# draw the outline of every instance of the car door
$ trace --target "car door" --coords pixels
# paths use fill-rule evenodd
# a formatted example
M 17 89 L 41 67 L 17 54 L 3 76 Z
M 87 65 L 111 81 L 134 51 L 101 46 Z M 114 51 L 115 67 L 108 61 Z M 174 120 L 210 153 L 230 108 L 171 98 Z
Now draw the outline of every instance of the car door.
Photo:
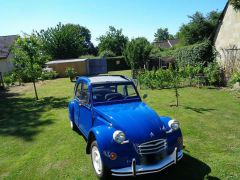
M 78 83 L 80 84 L 76 84 L 75 88 L 74 101 L 74 122 L 78 128 L 80 128 L 78 124 L 79 120 L 78 121 L 79 117 L 80 108 L 79 103 L 80 105 L 80 99 L 79 101 L 82 85 L 82 83 Z
M 86 83 L 82 83 L 81 88 L 79 100 L 79 112 L 78 125 L 84 135 L 87 137 L 90 129 L 92 126 L 92 114 L 91 110 L 90 93 L 89 88 L 87 84 Z

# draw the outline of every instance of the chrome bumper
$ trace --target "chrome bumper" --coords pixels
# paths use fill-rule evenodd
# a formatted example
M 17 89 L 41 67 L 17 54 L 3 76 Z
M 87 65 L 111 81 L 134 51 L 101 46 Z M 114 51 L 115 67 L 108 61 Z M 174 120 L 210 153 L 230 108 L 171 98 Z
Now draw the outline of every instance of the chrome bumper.
M 136 165 L 136 162 L 134 158 L 132 161 L 132 165 L 133 166 L 119 169 L 112 169 L 112 175 L 115 176 L 133 176 L 147 174 L 159 172 L 168 167 L 172 165 L 177 163 L 177 161 L 181 159 L 183 156 L 183 152 L 182 150 L 178 152 L 176 147 L 175 149 L 172 154 L 171 154 L 157 164 L 151 165 Z

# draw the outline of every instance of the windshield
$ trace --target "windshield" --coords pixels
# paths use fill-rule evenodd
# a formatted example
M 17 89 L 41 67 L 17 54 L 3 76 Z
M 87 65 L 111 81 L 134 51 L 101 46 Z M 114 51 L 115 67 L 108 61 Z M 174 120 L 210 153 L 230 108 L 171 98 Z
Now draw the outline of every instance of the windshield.
M 93 102 L 106 102 L 120 100 L 130 99 L 139 98 L 139 97 L 133 85 L 131 84 L 100 84 L 96 85 L 93 85 L 92 94 L 93 98 Z

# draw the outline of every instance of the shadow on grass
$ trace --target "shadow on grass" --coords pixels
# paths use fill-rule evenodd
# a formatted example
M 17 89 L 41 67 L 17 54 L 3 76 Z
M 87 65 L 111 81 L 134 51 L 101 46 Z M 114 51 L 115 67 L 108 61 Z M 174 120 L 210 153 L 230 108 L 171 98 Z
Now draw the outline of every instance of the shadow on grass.
M 208 112 L 216 110 L 217 109 L 207 108 L 199 108 L 187 106 L 184 106 L 185 109 L 191 110 L 195 112 L 203 114 L 204 112 Z
M 123 180 L 135 180 L 133 179 L 140 180 L 146 180 L 144 179 L 153 180 L 163 180 L 161 179 L 168 180 L 179 180 L 177 179 L 186 180 L 192 180 L 190 179 L 199 180 L 207 179 L 210 180 L 219 180 L 219 178 L 211 176 L 209 176 L 210 171 L 211 173 L 211 169 L 208 165 L 201 161 L 195 158 L 190 156 L 191 155 L 184 154 L 184 156 L 182 160 L 176 165 L 170 167 L 158 173 L 146 175 L 138 176 L 136 178 L 130 177 L 129 178 L 123 177 L 112 177 L 112 179 Z
M 10 93 L 1 91 L 0 94 L 0 136 L 13 136 L 24 139 L 24 140 L 29 141 L 33 140 L 33 137 L 41 131 L 38 127 L 45 126 L 49 125 L 53 123 L 53 119 L 49 118 L 41 118 L 42 113 L 48 111 L 53 108 L 60 108 L 67 107 L 67 98 L 63 98 L 47 97 L 37 101 L 33 98 L 22 97 L 17 94 Z

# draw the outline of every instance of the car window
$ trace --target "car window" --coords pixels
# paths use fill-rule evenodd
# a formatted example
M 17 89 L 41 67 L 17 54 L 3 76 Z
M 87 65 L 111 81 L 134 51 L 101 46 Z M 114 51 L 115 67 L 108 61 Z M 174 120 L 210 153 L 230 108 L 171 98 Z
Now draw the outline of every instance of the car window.
M 137 94 L 133 86 L 128 85 L 126 89 L 127 93 L 126 91 L 127 95 L 127 96 L 131 97 L 132 96 L 137 96 Z
M 82 86 L 79 100 L 80 100 L 82 104 L 89 104 L 89 98 L 88 85 L 84 83 L 83 82 Z
M 80 84 L 82 83 L 78 84 L 75 95 L 79 100 L 80 98 L 81 88 L 82 84 Z
M 82 104 L 89 104 L 89 98 L 88 85 L 84 83 L 80 83 L 77 88 L 76 93 L 76 95 L 75 96 L 79 99 Z
M 94 85 L 93 88 L 93 101 L 96 102 L 112 101 L 117 100 L 122 100 L 136 97 L 138 96 L 132 84 L 107 84 L 105 85 Z

